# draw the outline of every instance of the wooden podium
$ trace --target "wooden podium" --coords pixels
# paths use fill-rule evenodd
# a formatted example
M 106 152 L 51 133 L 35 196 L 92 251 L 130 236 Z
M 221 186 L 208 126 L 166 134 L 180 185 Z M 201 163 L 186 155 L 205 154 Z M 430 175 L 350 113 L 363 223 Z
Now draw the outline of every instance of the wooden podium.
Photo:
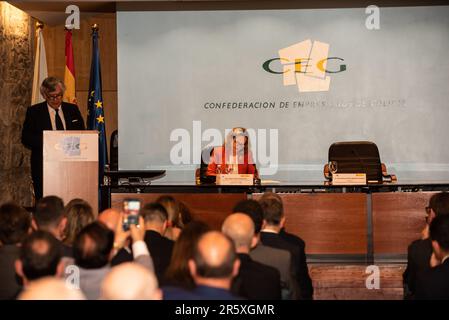
M 43 196 L 55 195 L 63 199 L 65 204 L 75 198 L 80 198 L 87 201 L 92 207 L 95 215 L 98 213 L 98 194 L 99 190 L 98 159 L 98 132 L 94 130 L 92 131 L 43 131 Z

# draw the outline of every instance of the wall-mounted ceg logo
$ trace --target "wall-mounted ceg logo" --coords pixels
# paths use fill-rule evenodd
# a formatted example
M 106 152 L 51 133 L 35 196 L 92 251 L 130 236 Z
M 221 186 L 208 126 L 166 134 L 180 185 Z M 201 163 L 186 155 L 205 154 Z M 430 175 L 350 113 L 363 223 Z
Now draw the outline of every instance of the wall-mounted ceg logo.
M 279 50 L 279 58 L 275 58 L 265 61 L 263 65 L 263 69 L 268 72 L 274 74 L 283 74 L 283 86 L 297 85 L 299 92 L 312 92 L 329 91 L 331 77 L 327 74 L 334 74 L 342 72 L 346 70 L 346 65 L 341 63 L 344 59 L 337 57 L 328 57 L 329 48 L 329 44 L 317 41 L 312 41 L 309 39 Z M 340 62 L 338 69 L 328 70 L 328 62 L 336 60 Z M 276 62 L 280 63 L 282 67 L 282 71 L 276 70 L 274 64 Z

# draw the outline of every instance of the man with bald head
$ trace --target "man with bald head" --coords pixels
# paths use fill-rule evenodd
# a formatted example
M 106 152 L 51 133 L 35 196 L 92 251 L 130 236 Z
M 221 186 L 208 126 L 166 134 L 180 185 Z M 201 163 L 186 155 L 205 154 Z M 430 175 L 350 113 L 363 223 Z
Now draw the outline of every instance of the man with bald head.
M 235 247 L 232 241 L 225 235 L 217 231 L 211 231 L 202 235 L 195 246 L 193 258 L 189 260 L 188 265 L 190 273 L 197 287 L 190 291 L 179 288 L 164 288 L 164 300 L 235 300 L 240 298 L 230 292 L 231 285 L 233 278 L 237 276 L 240 264 L 240 262 L 235 251 Z
M 120 211 L 113 208 L 109 208 L 101 212 L 98 217 L 98 220 L 108 227 L 110 230 L 114 231 L 116 230 L 118 225 L 121 221 L 120 220 Z
M 232 292 L 247 299 L 266 300 L 270 300 L 281 299 L 281 293 L 280 274 L 278 270 L 274 268 L 252 260 L 249 254 L 251 247 L 257 243 L 258 239 L 255 233 L 255 227 L 253 221 L 247 214 L 239 213 L 234 213 L 227 217 L 222 226 L 222 232 L 233 240 L 240 262 L 240 267 L 238 276 L 234 280 L 232 286 Z
M 157 279 L 153 272 L 142 266 L 136 263 L 128 262 L 115 267 L 106 275 L 101 286 L 101 299 L 110 300 L 161 300 L 162 296 L 161 290 L 158 287 Z
M 52 277 L 46 277 L 38 280 L 34 281 L 19 295 L 18 299 L 21 300 L 85 300 L 85 296 L 83 294 L 81 290 L 73 288 L 67 285 L 63 279 Z

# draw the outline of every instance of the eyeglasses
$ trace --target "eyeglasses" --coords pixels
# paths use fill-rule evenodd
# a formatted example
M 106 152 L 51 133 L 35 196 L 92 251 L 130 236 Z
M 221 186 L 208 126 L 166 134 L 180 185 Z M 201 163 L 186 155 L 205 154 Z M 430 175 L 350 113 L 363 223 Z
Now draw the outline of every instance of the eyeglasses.
M 55 100 L 59 99 L 63 96 L 62 93 L 54 95 L 46 94 L 46 97 L 50 100 Z

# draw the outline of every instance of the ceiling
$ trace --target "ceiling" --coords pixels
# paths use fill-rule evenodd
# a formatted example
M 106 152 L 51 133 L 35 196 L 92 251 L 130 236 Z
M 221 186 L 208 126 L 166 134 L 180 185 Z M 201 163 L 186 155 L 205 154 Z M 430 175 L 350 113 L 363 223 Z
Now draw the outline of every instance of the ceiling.
M 88 17 L 107 12 L 114 12 L 118 9 L 123 10 L 199 10 L 216 9 L 220 10 L 239 9 L 276 9 L 299 8 L 324 8 L 347 7 L 365 7 L 375 2 L 371 0 L 317 0 L 313 1 L 295 0 L 188 0 L 167 0 L 163 1 L 151 0 L 124 0 L 116 1 L 102 0 L 88 1 L 84 0 L 72 1 L 38 1 L 30 0 L 14 1 L 8 1 L 8 2 L 48 25 L 55 25 L 64 24 L 68 14 L 64 13 L 68 5 L 76 5 L 79 7 L 82 19 Z M 432 0 L 428 1 L 410 0 L 376 0 L 375 4 L 379 6 L 403 6 L 426 5 L 440 5 L 447 4 L 448 0 Z

